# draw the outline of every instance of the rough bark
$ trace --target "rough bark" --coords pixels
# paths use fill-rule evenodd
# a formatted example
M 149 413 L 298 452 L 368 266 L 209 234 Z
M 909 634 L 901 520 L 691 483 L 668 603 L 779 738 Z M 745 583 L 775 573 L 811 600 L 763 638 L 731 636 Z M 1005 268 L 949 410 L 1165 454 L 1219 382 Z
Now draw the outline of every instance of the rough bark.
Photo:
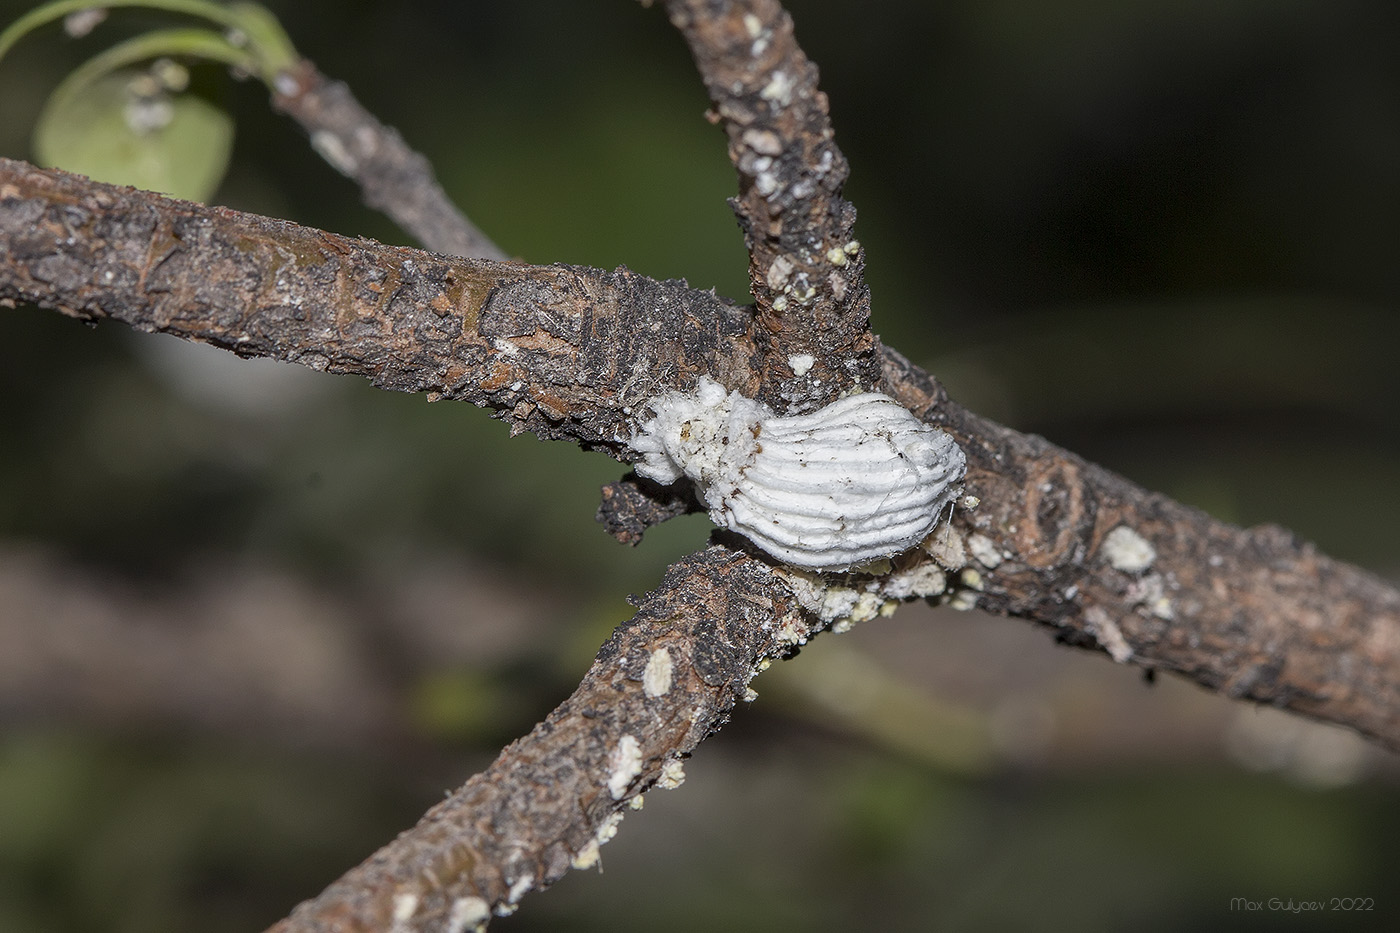
M 1036 438 L 988 422 L 950 402 L 933 379 L 881 345 L 871 333 L 862 252 L 853 238 L 854 210 L 839 197 L 847 166 L 835 145 L 815 70 L 793 39 L 791 20 L 775 0 L 668 0 L 667 11 L 691 47 L 741 178 L 735 208 L 749 245 L 755 310 L 630 272 L 446 258 L 116 188 L 11 162 L 0 162 L 0 302 L 28 301 L 84 318 L 104 318 L 335 372 L 358 372 L 382 387 L 489 406 L 513 428 L 629 457 L 628 438 L 651 396 L 692 385 L 702 374 L 784 410 L 809 410 L 846 388 L 883 386 L 923 419 L 949 430 L 969 456 L 966 498 L 933 548 L 900 558 L 883 574 L 814 578 L 777 569 L 732 541 L 678 562 L 605 646 L 575 696 L 405 834 L 292 914 L 276 931 L 449 929 L 458 933 L 514 909 L 523 895 L 593 862 L 630 801 L 651 786 L 676 782 L 676 763 L 723 720 L 755 671 L 834 619 L 824 596 L 871 598 L 887 607 L 911 594 L 895 582 L 935 559 L 956 578 L 944 600 L 1037 621 L 1069 644 L 1104 650 L 1117 660 L 1176 671 L 1212 689 L 1349 725 L 1391 749 L 1400 749 L 1400 593 L 1360 570 L 1330 560 L 1278 529 L 1236 529 L 1149 492 Z M 623 483 L 604 498 L 613 531 L 624 539 L 686 507 L 683 498 Z M 351 174 L 374 159 L 332 128 L 364 120 L 304 118 L 332 162 Z M 289 111 L 346 105 L 311 74 L 279 102 Z M 441 189 L 410 165 L 411 189 L 442 202 Z M 392 197 L 370 195 L 392 215 Z
M 708 373 L 731 388 L 755 394 L 762 325 L 746 310 L 675 283 L 659 283 L 629 272 L 460 260 L 328 234 L 287 223 L 193 205 L 9 162 L 0 164 L 0 299 L 29 301 L 83 317 L 112 317 L 144 330 L 164 331 L 233 349 L 366 376 L 385 388 L 424 392 L 490 407 L 516 430 L 579 443 L 627 459 L 627 439 L 648 398 Z M 1328 559 L 1281 530 L 1235 528 L 1142 489 L 1047 442 L 988 422 L 948 401 L 934 379 L 883 348 L 885 385 L 917 415 L 951 432 L 969 456 L 967 491 L 982 504 L 955 512 L 952 524 L 969 555 L 958 562 L 962 602 L 1052 626 L 1066 643 L 1102 648 L 1118 659 L 1179 672 L 1204 686 L 1353 727 L 1393 749 L 1400 749 L 1400 593 L 1358 568 Z M 1104 555 L 1104 540 L 1120 524 L 1131 528 L 1156 551 L 1142 570 L 1120 570 Z
M 959 509 L 954 519 L 973 578 L 963 577 L 968 602 L 985 611 L 1028 619 L 1053 628 L 1059 641 L 1105 651 L 1117 661 L 1176 672 L 1212 690 L 1351 726 L 1393 750 L 1400 750 L 1400 592 L 1373 574 L 1318 553 L 1313 545 L 1274 525 L 1243 530 L 1142 488 L 1039 437 L 1009 430 L 951 403 L 933 379 L 887 349 L 886 376 L 898 399 L 922 417 L 951 431 L 968 455 L 967 493 L 981 500 L 975 509 Z M 1141 570 L 1104 544 L 1118 527 L 1132 529 L 1156 554 Z
M 826 97 L 817 87 L 818 70 L 796 43 L 791 17 L 776 0 L 746 0 L 720 4 L 699 0 L 671 0 L 665 5 L 672 22 L 686 39 L 714 105 L 710 116 L 724 128 L 740 182 L 740 196 L 731 200 L 750 254 L 750 283 L 761 325 L 755 332 L 766 368 L 759 396 L 780 411 L 801 412 L 822 406 L 850 388 L 875 389 L 881 376 L 876 342 L 869 327 L 870 297 L 863 275 L 865 256 L 854 236 L 855 208 L 840 196 L 850 169 L 834 140 Z
M 703 510 L 690 489 L 677 486 L 664 487 L 630 473 L 622 479 L 604 486 L 601 491 L 601 499 L 596 518 L 613 537 L 621 543 L 634 546 L 640 542 L 647 528 L 678 516 Z
M 628 271 L 457 259 L 315 230 L 276 220 L 174 200 L 0 159 L 0 255 L 6 268 L 3 298 L 34 302 L 83 319 L 113 318 L 145 331 L 160 331 L 222 347 L 244 356 L 269 356 L 320 370 L 366 376 L 379 387 L 490 406 L 517 431 L 573 441 L 621 457 L 634 419 L 648 398 L 706 373 L 749 394 L 756 390 L 749 311 L 677 282 L 656 282 Z
M 785 656 L 812 630 L 778 573 L 749 555 L 713 546 L 670 567 L 660 587 L 638 602 L 639 612 L 604 644 L 577 691 L 529 734 L 506 748 L 492 765 L 431 810 L 416 825 L 271 929 L 270 933 L 316 930 L 371 931 L 468 930 L 496 915 L 510 914 L 524 895 L 553 883 L 571 868 L 591 868 L 632 802 L 653 786 L 674 787 L 684 778 L 680 762 L 708 735 L 725 722 L 735 702 L 744 698 L 749 680 L 765 662 Z

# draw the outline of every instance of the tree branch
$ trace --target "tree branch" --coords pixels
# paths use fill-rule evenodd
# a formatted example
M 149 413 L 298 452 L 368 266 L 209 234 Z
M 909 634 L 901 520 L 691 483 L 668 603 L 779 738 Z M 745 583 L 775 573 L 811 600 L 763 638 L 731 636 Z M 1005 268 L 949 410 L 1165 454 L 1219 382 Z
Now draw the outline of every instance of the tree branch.
M 712 116 L 727 132 L 730 156 L 740 175 L 740 195 L 730 200 L 743 230 L 750 257 L 750 282 L 762 326 L 756 331 L 764 361 L 763 399 L 780 411 L 808 411 L 852 388 L 876 389 L 880 378 L 877 342 L 870 331 L 870 296 L 863 277 L 864 255 L 854 237 L 855 208 L 841 197 L 849 165 L 835 143 L 825 95 L 817 87 L 818 71 L 796 44 L 791 18 L 777 0 L 735 0 L 718 4 L 707 0 L 667 0 L 668 15 L 687 41 L 714 105 Z
M 791 20 L 775 0 L 667 0 L 668 13 L 692 48 L 741 179 L 735 209 L 749 245 L 756 311 L 634 273 L 443 257 L 167 199 L 0 160 L 0 302 L 29 301 L 89 320 L 106 317 L 235 350 L 368 377 L 378 386 L 489 406 L 513 428 L 630 458 L 629 438 L 649 399 L 707 376 L 786 411 L 810 410 L 846 388 L 884 386 L 920 417 L 949 431 L 968 453 L 967 493 L 945 531 L 880 573 L 817 577 L 772 566 L 764 559 L 721 544 L 677 563 L 603 647 L 575 695 L 414 827 L 276 926 L 274 931 L 469 929 L 575 868 L 592 866 L 626 808 L 647 788 L 677 783 L 680 760 L 722 723 L 756 671 L 831 623 L 867 618 L 901 600 L 924 595 L 1036 621 L 1067 643 L 1104 650 L 1117 661 L 1176 671 L 1212 689 L 1348 725 L 1400 750 L 1400 593 L 1362 571 L 1328 559 L 1280 529 L 1239 530 L 1144 490 L 1042 440 L 988 422 L 948 401 L 939 385 L 873 337 L 853 210 L 840 196 L 848 168 L 835 144 L 816 70 L 794 42 Z M 362 185 L 369 201 L 440 252 L 501 256 L 447 201 L 425 161 L 307 64 L 276 100 L 308 129 L 319 152 Z M 666 503 L 634 486 L 613 486 L 614 532 L 625 538 L 687 506 L 680 498 Z
M 1400 751 L 1400 590 L 1363 570 L 1319 554 L 1313 545 L 1274 525 L 1242 530 L 1140 487 L 1037 436 L 1021 434 L 973 414 L 948 400 L 936 380 L 886 349 L 886 376 L 898 399 L 917 414 L 955 435 L 968 457 L 966 491 L 981 503 L 956 512 L 948 562 L 961 564 L 962 605 L 1046 624 L 1066 644 L 1103 650 L 1117 661 L 1176 672 L 1211 690 L 1350 726 L 1390 749 Z
M 516 430 L 579 443 L 628 460 L 627 439 L 647 399 L 661 391 L 689 387 L 701 373 L 752 396 L 757 388 L 761 324 L 745 310 L 677 283 L 659 283 L 629 272 L 449 259 L 101 184 L 0 160 L 0 300 L 24 300 L 86 318 L 112 317 L 133 325 L 327 370 L 363 374 L 382 387 L 468 401 L 492 408 Z M 1062 641 L 1105 650 L 1117 659 L 1178 672 L 1208 688 L 1350 726 L 1393 749 L 1400 749 L 1400 593 L 1367 573 L 1325 557 L 1280 530 L 1240 530 L 1151 493 L 1046 442 L 987 421 L 948 401 L 937 381 L 886 349 L 884 380 L 903 405 L 954 435 L 968 456 L 967 489 L 982 505 L 956 511 L 953 535 L 938 555 L 959 576 L 955 601 L 1053 626 Z M 1105 544 L 1121 525 L 1153 550 L 1151 555 Z M 906 596 L 889 575 L 858 586 L 879 599 Z
M 504 259 L 509 257 L 461 213 L 444 192 L 426 158 L 406 145 L 399 133 L 383 124 L 361 106 L 343 82 L 329 80 L 304 58 L 296 68 L 279 74 L 273 104 L 307 130 L 312 146 L 331 166 L 360 185 L 366 205 L 385 213 L 429 250 L 465 258 Z
M 713 547 L 673 564 L 659 588 L 639 601 L 639 612 L 604 644 L 577 691 L 528 735 L 507 747 L 492 765 L 427 813 L 420 822 L 271 929 L 270 933 L 470 930 L 495 915 L 512 913 L 522 896 L 556 882 L 570 868 L 592 868 L 626 810 L 651 786 L 675 787 L 683 777 L 679 762 L 722 724 L 760 666 L 787 654 L 812 631 L 778 573 L 752 557 L 723 547 Z
M 518 432 L 576 442 L 623 458 L 633 419 L 647 399 L 705 372 L 752 393 L 758 380 L 751 367 L 750 312 L 677 282 L 657 282 L 627 271 L 457 259 L 318 231 L 282 221 L 179 201 L 0 159 L 0 262 L 4 267 L 0 298 L 34 302 L 84 319 L 110 317 L 142 330 L 163 332 L 229 349 L 243 356 L 267 356 L 327 371 L 363 375 L 379 387 L 490 406 Z

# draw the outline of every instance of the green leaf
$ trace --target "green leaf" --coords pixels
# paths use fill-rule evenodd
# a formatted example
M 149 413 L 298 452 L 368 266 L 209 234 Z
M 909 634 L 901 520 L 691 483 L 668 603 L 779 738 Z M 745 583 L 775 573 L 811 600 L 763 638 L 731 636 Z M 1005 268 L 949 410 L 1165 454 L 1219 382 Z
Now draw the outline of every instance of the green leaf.
M 188 200 L 205 201 L 213 195 L 226 170 L 232 148 L 233 122 L 225 112 L 196 94 L 140 94 L 136 83 L 149 79 L 146 71 L 124 68 L 50 98 L 36 125 L 33 142 L 36 159 L 43 164 L 81 173 L 98 180 L 163 192 Z
M 110 0 L 100 3 L 89 0 L 56 0 L 28 12 L 0 33 L 0 59 L 24 36 L 40 27 L 74 13 L 95 7 L 110 8 L 140 8 L 158 10 L 197 17 L 242 36 L 248 47 L 242 56 L 245 60 L 237 63 L 271 87 L 279 73 L 292 67 L 299 58 L 290 40 L 273 14 L 256 3 L 245 2 L 228 6 L 208 0 Z M 217 53 L 212 56 L 215 60 L 230 61 L 229 53 Z

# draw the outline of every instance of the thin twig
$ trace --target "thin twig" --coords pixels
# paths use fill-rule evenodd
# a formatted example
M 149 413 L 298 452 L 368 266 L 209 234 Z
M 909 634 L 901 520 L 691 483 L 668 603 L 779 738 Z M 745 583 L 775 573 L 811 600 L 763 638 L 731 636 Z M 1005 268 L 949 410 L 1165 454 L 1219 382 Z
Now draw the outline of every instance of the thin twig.
M 603 649 L 574 697 L 409 831 L 276 926 L 278 931 L 466 929 L 513 910 L 523 895 L 593 863 L 629 802 L 655 783 L 675 780 L 678 761 L 723 721 L 755 671 L 843 612 L 942 590 L 942 568 L 957 576 L 947 600 L 1040 621 L 1069 643 L 1104 649 L 1117 661 L 1175 670 L 1210 687 L 1350 725 L 1400 749 L 1400 593 L 1361 571 L 1326 559 L 1281 531 L 1242 531 L 1140 489 L 1043 441 L 991 424 L 949 402 L 935 381 L 874 340 L 852 208 L 839 197 L 847 167 L 834 143 L 815 69 L 792 40 L 791 21 L 776 0 L 668 0 L 667 10 L 692 47 L 742 179 L 736 210 L 748 240 L 757 315 L 696 292 L 626 273 L 449 259 L 104 186 L 14 163 L 0 163 L 0 301 L 27 300 L 86 318 L 108 317 L 233 349 L 371 377 L 378 385 L 489 405 L 516 429 L 601 448 L 624 460 L 639 410 L 660 390 L 687 387 L 700 373 L 789 409 L 811 408 L 845 387 L 886 385 L 909 409 L 952 433 L 968 452 L 970 496 L 929 552 L 901 558 L 884 575 L 813 579 L 778 569 L 742 552 L 716 547 L 680 562 Z M 480 255 L 489 245 L 438 241 L 461 217 L 436 218 L 446 200 L 423 159 L 406 151 L 396 134 L 353 131 L 376 122 L 308 67 L 280 105 L 300 110 L 322 154 L 365 186 L 368 199 L 443 252 Z
M 605 485 L 601 491 L 601 501 L 595 517 L 613 537 L 621 543 L 634 546 L 640 542 L 646 529 L 678 516 L 704 510 L 690 488 L 682 486 L 662 486 L 630 473 L 619 480 Z
M 1027 619 L 1052 628 L 1060 642 L 1107 652 L 1115 661 L 1175 672 L 1213 691 L 1347 725 L 1392 750 L 1400 751 L 1400 589 L 1363 570 L 1320 554 L 1312 544 L 1275 525 L 1241 529 L 1138 486 L 1035 435 L 1022 434 L 980 417 L 948 400 L 939 383 L 893 351 L 885 349 L 886 377 L 896 398 L 920 416 L 954 434 L 969 458 L 966 492 L 980 502 L 956 511 L 943 560 L 961 564 L 953 605 Z
M 358 103 L 345 83 L 328 79 L 305 59 L 296 68 L 279 75 L 273 106 L 289 115 L 308 132 L 312 146 L 332 167 L 359 184 L 366 204 L 386 214 L 429 250 L 466 258 L 504 259 L 509 257 L 463 215 L 441 187 L 427 158 L 409 147 L 398 132 L 380 122 Z
M 760 316 L 764 375 L 761 397 L 780 410 L 801 411 L 821 406 L 849 388 L 875 389 L 881 377 L 877 344 L 870 330 L 870 296 L 863 276 L 864 254 L 854 237 L 855 209 L 840 196 L 849 168 L 834 139 L 825 95 L 817 87 L 817 69 L 795 42 L 791 18 L 776 0 L 668 0 L 666 7 L 672 22 L 686 38 L 713 103 L 712 117 L 727 131 L 730 155 L 740 177 L 740 194 L 730 202 L 744 231 L 750 258 L 750 282 Z

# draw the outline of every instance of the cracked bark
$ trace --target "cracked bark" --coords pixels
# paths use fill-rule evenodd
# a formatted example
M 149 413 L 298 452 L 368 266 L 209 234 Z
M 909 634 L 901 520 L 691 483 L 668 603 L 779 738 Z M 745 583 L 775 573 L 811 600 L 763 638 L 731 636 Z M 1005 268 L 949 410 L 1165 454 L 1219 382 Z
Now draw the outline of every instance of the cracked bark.
M 8 281 L 5 297 L 48 305 L 80 318 L 110 317 L 146 331 L 160 331 L 222 347 L 244 356 L 269 356 L 320 370 L 366 376 L 379 387 L 494 408 L 513 428 L 622 455 L 634 410 L 660 391 L 707 373 L 753 393 L 758 379 L 747 340 L 751 312 L 677 282 L 656 282 L 628 271 L 459 259 L 341 236 L 280 221 L 168 199 L 0 159 L 5 261 L 21 275 Z
M 330 370 L 363 374 L 385 388 L 429 393 L 490 407 L 514 429 L 597 447 L 623 459 L 634 412 L 653 394 L 708 369 L 731 387 L 753 392 L 758 327 L 745 310 L 673 283 L 657 283 L 628 272 L 453 260 L 84 181 L 7 162 L 0 169 L 3 294 L 85 317 L 109 316 L 133 325 Z M 960 531 L 984 535 L 1006 558 L 998 568 L 983 568 L 979 606 L 1055 626 L 1065 641 L 1091 646 L 1101 642 L 1085 613 L 1096 605 L 1119 627 L 1137 662 L 1181 672 L 1206 686 L 1353 726 L 1393 748 L 1399 747 L 1400 602 L 1394 590 L 1362 571 L 1328 559 L 1279 530 L 1238 530 L 1152 494 L 1042 441 L 992 424 L 942 399 L 937 383 L 887 349 L 885 380 L 902 403 L 955 436 L 969 456 L 967 487 L 984 505 L 954 518 Z M 1137 576 L 1116 570 L 1098 553 L 1104 536 L 1120 523 L 1135 528 L 1158 552 L 1150 570 Z
M 1039 437 L 1009 430 L 947 401 L 937 381 L 887 349 L 886 376 L 903 405 L 955 435 L 968 457 L 967 493 L 982 500 L 974 510 L 959 509 L 952 524 L 965 536 L 980 535 L 993 545 L 992 566 L 967 558 L 980 578 L 969 594 L 984 611 L 1028 619 L 1050 627 L 1065 644 L 1108 651 L 1117 660 L 1177 672 L 1209 689 L 1351 726 L 1391 750 L 1400 750 L 1400 591 L 1368 572 L 1318 553 L 1313 545 L 1274 525 L 1243 530 L 1142 488 Z M 1106 536 L 1120 525 L 1132 529 L 1152 546 L 1156 557 L 1142 570 L 1117 569 L 1103 546 Z

